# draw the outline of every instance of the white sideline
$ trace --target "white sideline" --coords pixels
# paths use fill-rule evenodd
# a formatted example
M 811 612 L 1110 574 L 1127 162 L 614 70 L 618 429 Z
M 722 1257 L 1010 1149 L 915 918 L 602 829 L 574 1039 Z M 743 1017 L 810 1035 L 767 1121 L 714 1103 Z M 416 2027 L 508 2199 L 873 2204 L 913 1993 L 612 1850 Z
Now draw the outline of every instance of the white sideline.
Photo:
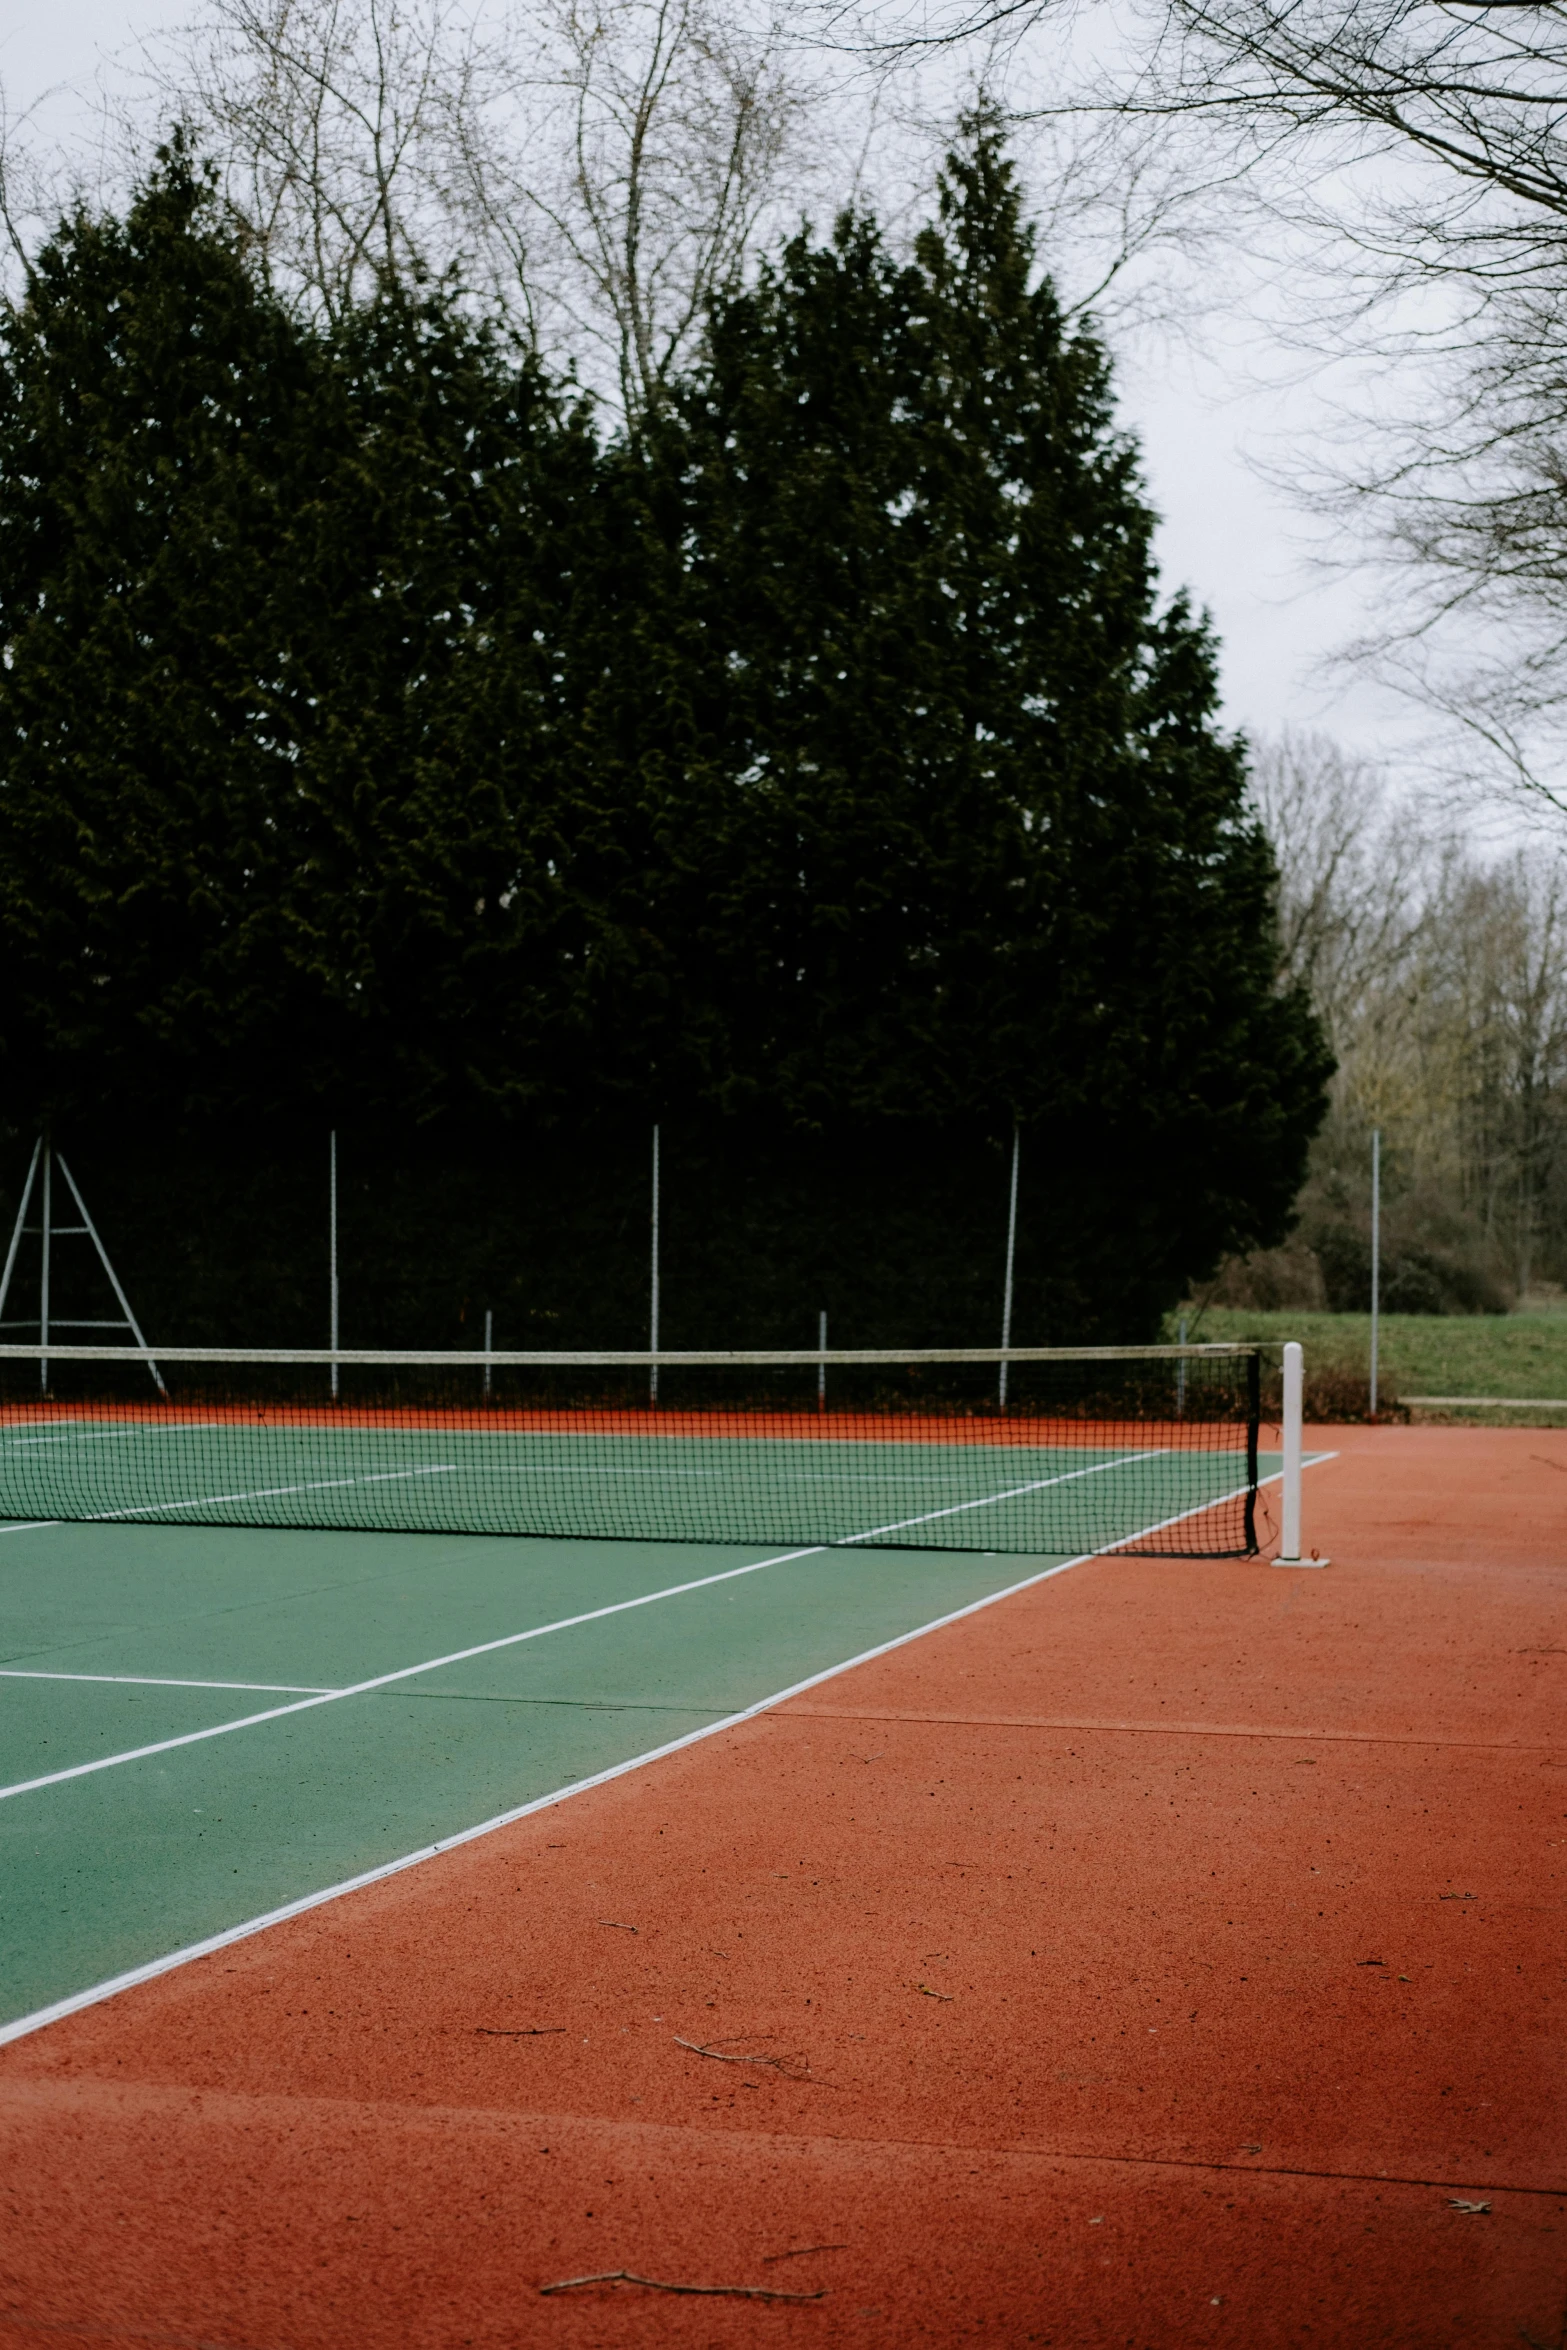
M 368 1694 L 396 1683 L 597 1620 L 840 1547 L 876 1540 L 879 1536 L 1013 1498 L 1106 1469 L 1155 1456 L 1145 1451 L 1031 1482 L 982 1499 L 941 1508 L 845 1538 L 843 1543 L 807 1546 L 542 1625 L 300 1699 L 290 1705 L 268 1709 L 0 1787 L 2 1801 L 357 1696 Z M 104 1513 L 118 1518 L 131 1513 Z
M 514 1823 L 758 1717 L 791 1698 L 1094 1559 L 1115 1555 L 1104 1551 L 1079 1554 L 871 1648 L 694 1731 L 334 1885 L 300 1897 L 207 1938 L 123 1972 L 0 2027 L 0 2047 L 314 1909 L 382 1881 Z M 1176 1517 L 1123 1538 L 1123 1545 L 1240 1496 L 1245 1485 L 1206 1500 Z M 1334 1452 L 1310 1456 L 1307 1467 L 1338 1457 Z M 1279 1481 L 1282 1471 L 1258 1480 L 1259 1487 Z
M 349 1685 L 315 1693 L 292 1704 L 213 1725 L 0 1788 L 0 1801 L 349 1698 L 366 1694 L 401 1681 L 603 1618 L 840 1547 L 873 1541 L 880 1536 L 1007 1500 L 1116 1467 L 1154 1457 L 1164 1448 L 1155 1448 L 1028 1483 L 979 1500 L 950 1505 L 842 1539 L 842 1543 L 812 1545 L 516 1633 Z

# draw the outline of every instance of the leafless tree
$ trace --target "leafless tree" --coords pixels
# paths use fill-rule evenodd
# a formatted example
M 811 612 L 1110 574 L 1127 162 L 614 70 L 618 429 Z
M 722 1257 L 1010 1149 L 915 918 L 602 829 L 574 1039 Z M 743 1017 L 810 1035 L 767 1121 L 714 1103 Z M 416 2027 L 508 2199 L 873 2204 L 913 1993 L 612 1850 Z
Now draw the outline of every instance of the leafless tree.
M 800 155 L 808 110 L 806 88 L 786 63 L 780 24 L 764 18 L 751 23 L 707 0 L 539 0 L 531 30 L 528 93 L 538 131 L 525 158 L 474 146 L 468 182 L 474 204 L 498 237 L 510 222 L 533 221 L 539 250 L 538 279 L 576 335 L 598 350 L 626 416 L 635 419 L 657 403 L 716 295 L 736 280 L 779 191 L 782 166 Z
M 1017 58 L 1014 105 L 1039 120 L 1092 121 L 1140 152 L 1151 130 L 1162 134 L 1176 181 L 1249 192 L 1250 302 L 1303 365 L 1338 362 L 1344 402 L 1323 433 L 1338 450 L 1284 454 L 1276 468 L 1359 557 L 1370 543 L 1391 568 L 1384 627 L 1354 649 L 1450 722 L 1450 777 L 1473 776 L 1477 765 L 1517 786 L 1554 821 L 1567 809 L 1567 362 L 1567 8 L 1485 5 L 1476 0 L 1134 0 L 1133 12 L 1092 19 L 1104 38 L 1089 41 L 1067 0 L 960 0 L 914 19 L 901 0 L 873 0 L 875 38 L 914 54 L 1010 40 Z
M 1322 736 L 1295 736 L 1260 747 L 1252 791 L 1281 868 L 1281 955 L 1287 973 L 1308 987 L 1339 1060 L 1329 1113 L 1301 1204 L 1305 1238 L 1330 1256 L 1333 1231 L 1364 1221 L 1369 1132 L 1382 1129 L 1389 1168 L 1392 1249 L 1421 1251 L 1523 1295 L 1542 1278 L 1567 1281 L 1567 862 L 1559 852 L 1522 854 L 1486 864 L 1466 841 L 1426 828 L 1375 772 Z M 1293 1264 L 1256 1268 L 1230 1281 L 1301 1279 L 1302 1251 Z
M 17 293 L 31 279 L 33 256 L 41 239 L 78 204 L 91 203 L 96 193 L 90 157 L 58 153 L 38 136 L 36 118 L 56 93 L 48 92 L 26 109 L 14 106 L 4 82 L 0 80 L 0 290 Z
M 1280 863 L 1280 947 L 1284 971 L 1308 990 L 1340 1058 L 1350 1049 L 1371 1004 L 1388 994 L 1390 983 L 1405 966 L 1426 922 L 1431 850 L 1426 837 L 1391 806 L 1385 779 L 1371 763 L 1351 757 L 1329 736 L 1288 733 L 1259 747 L 1253 766 L 1252 796 Z
M 458 163 L 471 117 L 482 103 L 495 65 L 472 19 L 461 14 L 456 0 L 213 0 L 206 20 L 153 57 L 151 102 L 157 117 L 182 120 L 196 145 L 217 167 L 223 201 L 244 232 L 260 265 L 278 289 L 329 317 L 381 290 L 440 274 L 463 239 L 464 194 Z
M 804 139 L 806 97 L 776 23 L 701 0 L 518 0 L 507 15 L 479 0 L 212 0 L 202 25 L 148 55 L 149 90 L 136 129 L 178 118 L 218 168 L 222 198 L 278 290 L 330 318 L 379 289 L 449 277 L 559 359 L 569 357 L 632 419 L 657 399 L 718 291 L 735 278 Z
M 1497 9 L 1417 0 L 1172 0 L 1160 9 L 1139 75 L 1121 95 L 1138 121 L 1155 116 L 1246 163 L 1262 201 L 1285 233 L 1298 341 L 1375 363 L 1361 374 L 1360 459 L 1295 478 L 1322 509 L 1374 521 L 1407 591 L 1385 631 L 1360 649 L 1463 731 L 1459 768 L 1481 761 L 1559 815 L 1567 812 L 1560 760 L 1567 725 L 1567 188 L 1567 14 L 1553 7 Z
M 1422 1052 L 1429 1100 L 1449 1105 L 1451 1153 L 1470 1213 L 1509 1259 L 1514 1285 L 1521 1294 L 1532 1286 L 1546 1258 L 1560 1277 L 1562 1162 L 1567 1130 L 1567 889 L 1560 860 L 1514 858 L 1493 871 L 1453 870 L 1434 910 L 1422 971 Z

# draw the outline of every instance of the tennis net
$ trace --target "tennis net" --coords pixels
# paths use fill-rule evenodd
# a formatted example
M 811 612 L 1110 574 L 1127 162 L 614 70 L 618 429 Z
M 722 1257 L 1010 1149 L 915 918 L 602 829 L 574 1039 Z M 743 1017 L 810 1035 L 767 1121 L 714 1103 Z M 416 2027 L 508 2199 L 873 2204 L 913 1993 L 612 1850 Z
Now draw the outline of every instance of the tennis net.
M 1186 1556 L 1248 1555 L 1256 1550 L 1260 1350 L 1241 1346 L 1006 1351 L 1008 1402 L 998 1405 L 998 1350 L 540 1354 L 28 1347 L 0 1346 L 0 1516 L 13 1523 L 95 1521 L 822 1546 L 859 1544 L 1072 1556 L 1112 1548 Z

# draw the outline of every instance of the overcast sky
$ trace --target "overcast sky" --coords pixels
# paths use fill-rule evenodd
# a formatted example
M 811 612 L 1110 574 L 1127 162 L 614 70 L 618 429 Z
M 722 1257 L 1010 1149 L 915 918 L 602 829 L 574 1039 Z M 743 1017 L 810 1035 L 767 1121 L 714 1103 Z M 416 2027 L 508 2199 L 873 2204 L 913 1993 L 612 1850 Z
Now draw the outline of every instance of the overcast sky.
M 1249 731 L 1272 731 L 1284 724 L 1324 728 L 1353 750 L 1398 760 L 1414 740 L 1415 724 L 1395 697 L 1331 670 L 1332 652 L 1365 625 L 1367 588 L 1352 578 L 1328 577 L 1312 559 L 1309 530 L 1284 494 L 1262 483 L 1247 462 L 1283 436 L 1322 431 L 1320 408 L 1308 388 L 1287 392 L 1257 388 L 1271 360 L 1262 332 L 1234 319 L 1210 323 L 1184 339 L 1163 338 L 1119 353 L 1123 418 L 1141 439 L 1151 497 L 1163 518 L 1159 552 L 1167 587 L 1184 584 L 1214 616 L 1220 640 L 1227 717 Z M 163 0 L 0 0 L 0 75 L 11 120 L 54 90 L 90 90 L 97 75 L 134 55 L 135 41 L 167 25 L 178 8 Z M 38 126 L 57 137 L 91 137 L 92 109 L 62 94 L 47 105 Z

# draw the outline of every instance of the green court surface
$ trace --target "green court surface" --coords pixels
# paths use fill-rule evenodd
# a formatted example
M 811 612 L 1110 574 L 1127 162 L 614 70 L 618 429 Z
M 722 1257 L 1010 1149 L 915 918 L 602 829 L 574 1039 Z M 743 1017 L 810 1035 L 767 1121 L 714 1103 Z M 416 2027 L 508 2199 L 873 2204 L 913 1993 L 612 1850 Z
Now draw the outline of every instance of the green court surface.
M 0 1529 L 0 2029 L 104 1982 L 701 1732 L 802 1682 L 1051 1569 L 1050 1556 L 854 1545 L 781 1556 L 765 1547 L 187 1525 L 59 1523 Z M 1151 1463 L 1141 1512 L 1122 1486 L 1122 1537 L 1169 1516 L 1169 1490 Z M 1200 1578 L 1200 1561 L 1170 1568 Z

